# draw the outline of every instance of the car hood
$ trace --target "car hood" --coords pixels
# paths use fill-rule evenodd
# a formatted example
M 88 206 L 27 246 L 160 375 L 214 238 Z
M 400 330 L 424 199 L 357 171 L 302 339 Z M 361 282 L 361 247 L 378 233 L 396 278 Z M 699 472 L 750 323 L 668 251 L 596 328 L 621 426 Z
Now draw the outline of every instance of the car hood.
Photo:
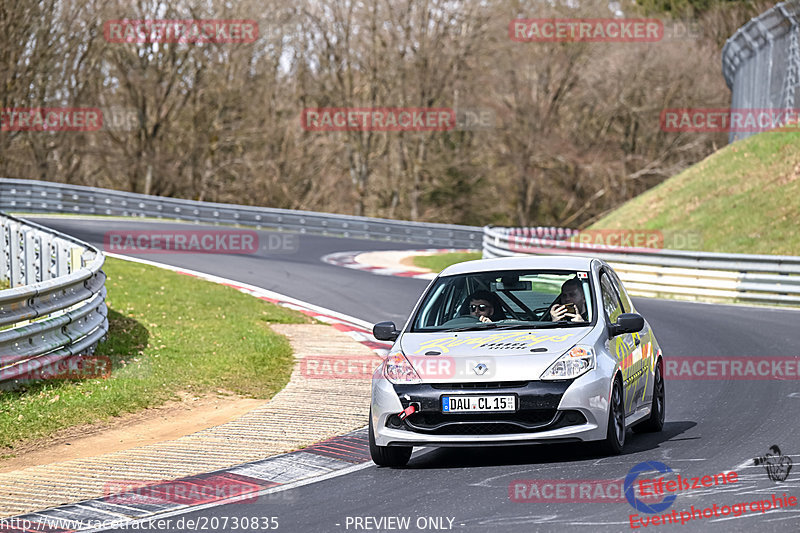
M 399 342 L 403 352 L 425 382 L 461 382 L 538 380 L 542 373 L 563 354 L 580 341 L 591 331 L 592 326 L 551 329 L 521 330 L 505 331 L 501 330 L 431 333 L 404 333 Z

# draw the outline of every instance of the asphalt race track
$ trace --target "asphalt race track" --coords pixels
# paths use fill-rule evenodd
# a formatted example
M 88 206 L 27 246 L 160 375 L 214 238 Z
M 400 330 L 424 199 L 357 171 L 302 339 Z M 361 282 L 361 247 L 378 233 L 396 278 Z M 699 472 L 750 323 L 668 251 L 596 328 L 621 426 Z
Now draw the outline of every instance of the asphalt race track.
M 304 532 L 372 531 L 410 531 L 519 532 L 584 530 L 589 531 L 632 531 L 628 516 L 637 512 L 624 498 L 615 502 L 556 501 L 547 503 L 511 501 L 509 487 L 515 480 L 621 480 L 638 462 L 661 461 L 683 477 L 699 477 L 737 469 L 738 483 L 679 493 L 672 507 L 660 514 L 747 502 L 772 498 L 772 494 L 800 497 L 800 430 L 800 380 L 667 381 L 667 423 L 662 434 L 639 435 L 628 432 L 624 455 L 609 458 L 594 454 L 591 445 L 559 445 L 483 448 L 417 449 L 407 468 L 395 470 L 371 466 L 341 476 L 266 495 L 254 503 L 217 506 L 172 517 L 173 525 L 178 519 L 195 520 L 195 530 L 233 531 L 233 517 L 277 517 L 279 531 Z M 422 248 L 414 245 L 300 235 L 298 251 L 290 254 L 261 253 L 252 255 L 149 254 L 140 257 L 218 275 L 259 286 L 373 322 L 389 319 L 402 324 L 427 281 L 377 275 L 321 263 L 320 256 L 336 251 Z M 659 300 L 635 299 L 636 308 L 650 321 L 666 356 L 800 356 L 800 312 L 765 308 L 696 304 Z M 738 517 L 714 518 L 645 528 L 660 531 L 800 531 L 800 505 L 785 511 L 747 512 Z M 135 221 L 91 221 L 69 218 L 40 218 L 26 217 L 102 247 L 104 231 L 115 229 L 198 229 L 203 226 Z M 753 466 L 753 458 L 764 455 L 772 444 L 777 446 L 796 463 L 785 482 L 773 482 L 762 467 Z M 406 528 L 389 517 L 409 518 Z M 184 527 L 173 527 L 167 531 L 189 531 Z M 320 406 L 321 413 L 337 406 Z
M 329 265 L 320 261 L 321 256 L 340 251 L 418 249 L 425 246 L 358 239 L 346 239 L 322 237 L 310 235 L 296 235 L 296 251 L 284 252 L 279 250 L 274 252 L 261 250 L 255 254 L 236 254 L 130 253 L 125 254 L 233 279 L 251 284 L 369 321 L 392 320 L 399 322 L 406 318 L 427 284 L 425 280 L 411 280 L 387 276 L 364 275 L 349 269 Z M 223 226 L 207 226 L 191 224 L 131 221 L 88 221 L 69 218 L 39 218 L 30 215 L 26 218 L 76 237 L 102 249 L 106 231 L 129 230 L 144 230 L 156 232 L 166 229 L 177 231 L 206 229 L 215 230 L 231 229 Z M 266 245 L 269 235 L 280 236 L 279 232 L 258 231 L 260 241 Z

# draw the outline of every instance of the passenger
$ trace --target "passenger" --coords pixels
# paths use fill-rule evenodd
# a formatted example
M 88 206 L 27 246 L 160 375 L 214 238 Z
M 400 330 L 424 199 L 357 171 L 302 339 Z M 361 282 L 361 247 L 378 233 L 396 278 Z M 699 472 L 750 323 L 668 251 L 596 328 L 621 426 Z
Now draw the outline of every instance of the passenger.
M 563 320 L 570 320 L 574 322 L 583 322 L 587 320 L 583 316 L 588 316 L 587 312 L 586 303 L 581 282 L 576 278 L 572 278 L 563 283 L 560 294 L 553 303 L 549 311 L 552 321 L 557 322 Z M 576 312 L 571 312 L 571 308 L 566 304 L 573 304 Z

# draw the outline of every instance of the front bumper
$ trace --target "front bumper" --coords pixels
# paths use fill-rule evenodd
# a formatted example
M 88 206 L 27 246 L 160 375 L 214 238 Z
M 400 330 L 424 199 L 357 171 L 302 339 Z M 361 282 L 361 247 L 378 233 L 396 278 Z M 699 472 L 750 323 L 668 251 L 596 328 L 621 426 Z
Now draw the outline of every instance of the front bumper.
M 385 379 L 374 379 L 372 387 L 372 420 L 377 446 L 465 446 L 601 440 L 606 437 L 608 380 L 600 378 L 595 372 L 570 381 L 530 381 L 483 383 L 394 385 Z M 514 413 L 477 413 L 443 414 L 441 407 L 442 395 L 500 394 L 517 396 L 518 410 Z M 402 421 L 397 415 L 412 403 L 418 411 Z

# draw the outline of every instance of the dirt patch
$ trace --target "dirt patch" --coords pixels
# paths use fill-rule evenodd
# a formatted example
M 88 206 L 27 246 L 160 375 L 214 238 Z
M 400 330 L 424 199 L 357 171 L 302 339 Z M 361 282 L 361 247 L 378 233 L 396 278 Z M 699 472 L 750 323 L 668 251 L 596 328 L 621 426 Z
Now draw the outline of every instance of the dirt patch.
M 49 438 L 25 444 L 11 450 L 2 450 L 4 454 L 14 454 L 9 458 L 0 460 L 0 473 L 9 472 L 23 468 L 101 455 L 163 441 L 171 440 L 231 421 L 265 403 L 269 400 L 242 398 L 226 391 L 220 391 L 213 396 L 197 397 L 184 393 L 181 400 L 170 402 L 160 407 L 148 409 L 138 413 L 117 417 L 109 421 L 66 429 Z
M 432 272 L 428 269 L 422 269 L 422 267 L 417 266 L 414 262 L 414 255 L 413 255 L 402 258 L 400 261 L 401 264 L 408 267 L 411 267 L 416 270 L 421 270 L 419 269 L 425 270 L 429 272 Z

